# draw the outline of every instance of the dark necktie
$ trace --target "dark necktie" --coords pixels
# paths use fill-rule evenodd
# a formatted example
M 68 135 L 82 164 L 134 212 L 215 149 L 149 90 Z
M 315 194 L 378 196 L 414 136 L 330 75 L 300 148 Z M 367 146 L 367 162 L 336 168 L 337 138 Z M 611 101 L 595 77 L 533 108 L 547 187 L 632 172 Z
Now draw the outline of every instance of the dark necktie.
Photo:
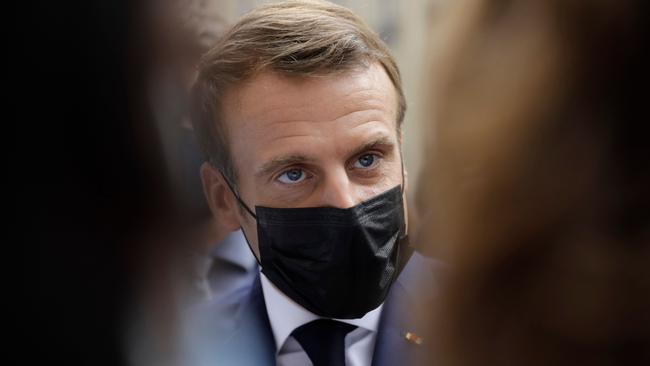
M 357 327 L 355 326 L 334 320 L 324 319 L 319 319 L 296 328 L 292 333 L 293 337 L 298 341 L 307 354 L 314 366 L 345 366 L 345 349 L 344 340 L 346 335 Z

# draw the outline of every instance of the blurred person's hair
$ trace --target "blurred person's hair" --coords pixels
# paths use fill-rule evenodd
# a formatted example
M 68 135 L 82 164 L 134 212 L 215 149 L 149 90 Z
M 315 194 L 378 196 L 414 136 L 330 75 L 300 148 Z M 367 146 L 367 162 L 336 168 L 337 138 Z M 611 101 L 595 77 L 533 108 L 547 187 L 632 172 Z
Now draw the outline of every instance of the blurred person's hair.
M 215 45 L 218 40 L 225 32 L 228 26 L 226 19 L 219 13 L 217 8 L 218 2 L 214 0 L 185 0 L 181 17 L 184 23 L 186 31 L 190 34 L 190 40 L 196 43 L 203 52 L 208 50 Z
M 199 143 L 207 160 L 224 174 L 231 184 L 236 184 L 237 177 L 229 150 L 227 131 L 221 117 L 221 98 L 234 86 L 239 85 L 264 71 L 271 71 L 287 77 L 297 77 L 304 78 L 325 76 L 364 68 L 375 62 L 381 63 L 394 85 L 398 95 L 398 119 L 395 123 L 399 129 L 403 120 L 406 107 L 398 68 L 386 45 L 361 19 L 346 8 L 324 1 L 310 0 L 294 1 L 267 4 L 256 8 L 247 14 L 225 34 L 217 44 L 204 56 L 196 86 L 192 119 Z
M 176 203 L 189 223 L 196 229 L 190 242 L 215 242 L 217 236 L 214 219 L 203 194 L 199 171 L 204 160 L 190 122 L 190 96 L 202 55 L 210 49 L 224 33 L 227 23 L 218 11 L 218 0 L 170 0 L 156 5 L 155 10 L 148 13 L 151 33 L 155 35 L 148 44 L 152 61 L 150 69 L 146 70 L 149 96 L 154 119 L 159 131 L 165 164 Z M 201 244 L 199 248 L 204 249 L 205 244 Z M 188 244 L 188 249 L 195 247 Z
M 221 242 L 227 233 L 211 213 L 204 196 L 199 171 L 204 160 L 190 122 L 190 94 L 198 69 L 201 56 L 213 46 L 223 34 L 227 23 L 219 13 L 218 0 L 174 0 L 166 3 L 156 5 L 157 11 L 152 14 L 154 51 L 151 56 L 152 60 L 149 78 L 153 87 L 149 90 L 152 101 L 152 110 L 158 130 L 167 176 L 179 216 L 183 218 L 183 235 L 178 239 L 181 244 L 177 250 L 172 276 L 176 283 L 176 296 L 182 308 L 206 297 L 206 272 L 210 263 L 208 251 Z
M 202 55 L 214 46 L 229 26 L 228 21 L 219 13 L 218 0 L 176 0 L 170 10 L 174 12 L 171 22 L 168 17 L 161 20 L 166 23 L 159 25 L 162 29 L 167 31 L 166 47 L 171 56 L 186 60 L 192 68 L 196 68 Z
M 434 318 L 433 336 L 440 342 L 432 357 L 446 365 L 617 364 L 650 361 L 650 178 L 647 109 L 641 90 L 648 88 L 647 70 L 650 63 L 644 49 L 643 1 L 625 0 L 589 2 L 565 0 L 520 0 L 502 1 L 472 0 L 454 4 L 444 29 L 445 44 L 434 67 L 432 115 L 435 121 L 427 156 L 432 158 L 421 179 L 419 199 L 430 212 L 419 238 L 436 246 L 431 251 L 448 260 L 453 270 L 447 288 L 441 295 L 441 312 Z

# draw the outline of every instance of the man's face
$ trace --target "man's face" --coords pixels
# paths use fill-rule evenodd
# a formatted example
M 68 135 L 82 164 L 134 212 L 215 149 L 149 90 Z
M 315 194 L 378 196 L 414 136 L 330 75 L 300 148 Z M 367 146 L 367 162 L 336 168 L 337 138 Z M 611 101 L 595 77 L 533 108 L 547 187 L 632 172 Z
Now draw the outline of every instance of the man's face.
M 227 128 L 234 165 L 238 177 L 237 186 L 242 200 L 252 209 L 256 206 L 280 208 L 323 207 L 349 208 L 386 191 L 402 183 L 402 168 L 399 149 L 399 137 L 396 132 L 397 96 L 393 84 L 381 66 L 376 64 L 368 68 L 343 74 L 309 78 L 289 78 L 270 72 L 265 72 L 227 93 L 223 101 L 223 115 Z M 231 205 L 232 214 L 244 230 L 254 251 L 259 255 L 255 220 L 236 205 Z

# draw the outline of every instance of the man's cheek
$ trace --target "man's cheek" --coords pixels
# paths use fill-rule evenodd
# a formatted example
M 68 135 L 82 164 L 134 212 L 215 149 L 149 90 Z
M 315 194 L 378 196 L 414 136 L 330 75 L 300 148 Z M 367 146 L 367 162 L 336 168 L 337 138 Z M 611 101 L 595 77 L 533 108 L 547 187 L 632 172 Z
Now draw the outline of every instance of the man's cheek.
M 375 184 L 371 187 L 364 189 L 362 193 L 363 200 L 367 200 L 377 196 L 395 187 L 396 186 L 401 184 L 401 177 L 398 178 L 390 176 L 392 177 L 386 177 Z

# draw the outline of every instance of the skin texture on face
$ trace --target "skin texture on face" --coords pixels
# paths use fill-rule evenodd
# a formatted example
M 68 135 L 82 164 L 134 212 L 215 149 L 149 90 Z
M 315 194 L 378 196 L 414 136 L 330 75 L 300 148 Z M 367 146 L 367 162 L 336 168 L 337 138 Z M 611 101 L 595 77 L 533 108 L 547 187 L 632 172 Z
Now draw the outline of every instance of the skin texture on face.
M 238 181 L 237 186 L 241 198 L 253 211 L 255 206 L 278 207 L 326 207 L 349 208 L 380 194 L 402 183 L 402 168 L 399 149 L 399 137 L 396 130 L 397 106 L 397 93 L 387 74 L 378 63 L 367 68 L 340 74 L 308 78 L 292 78 L 265 71 L 242 85 L 227 92 L 223 101 L 223 113 Z M 256 255 L 258 255 L 256 221 L 239 206 L 220 174 L 206 163 L 202 169 L 204 187 L 213 212 L 233 230 L 242 227 Z

